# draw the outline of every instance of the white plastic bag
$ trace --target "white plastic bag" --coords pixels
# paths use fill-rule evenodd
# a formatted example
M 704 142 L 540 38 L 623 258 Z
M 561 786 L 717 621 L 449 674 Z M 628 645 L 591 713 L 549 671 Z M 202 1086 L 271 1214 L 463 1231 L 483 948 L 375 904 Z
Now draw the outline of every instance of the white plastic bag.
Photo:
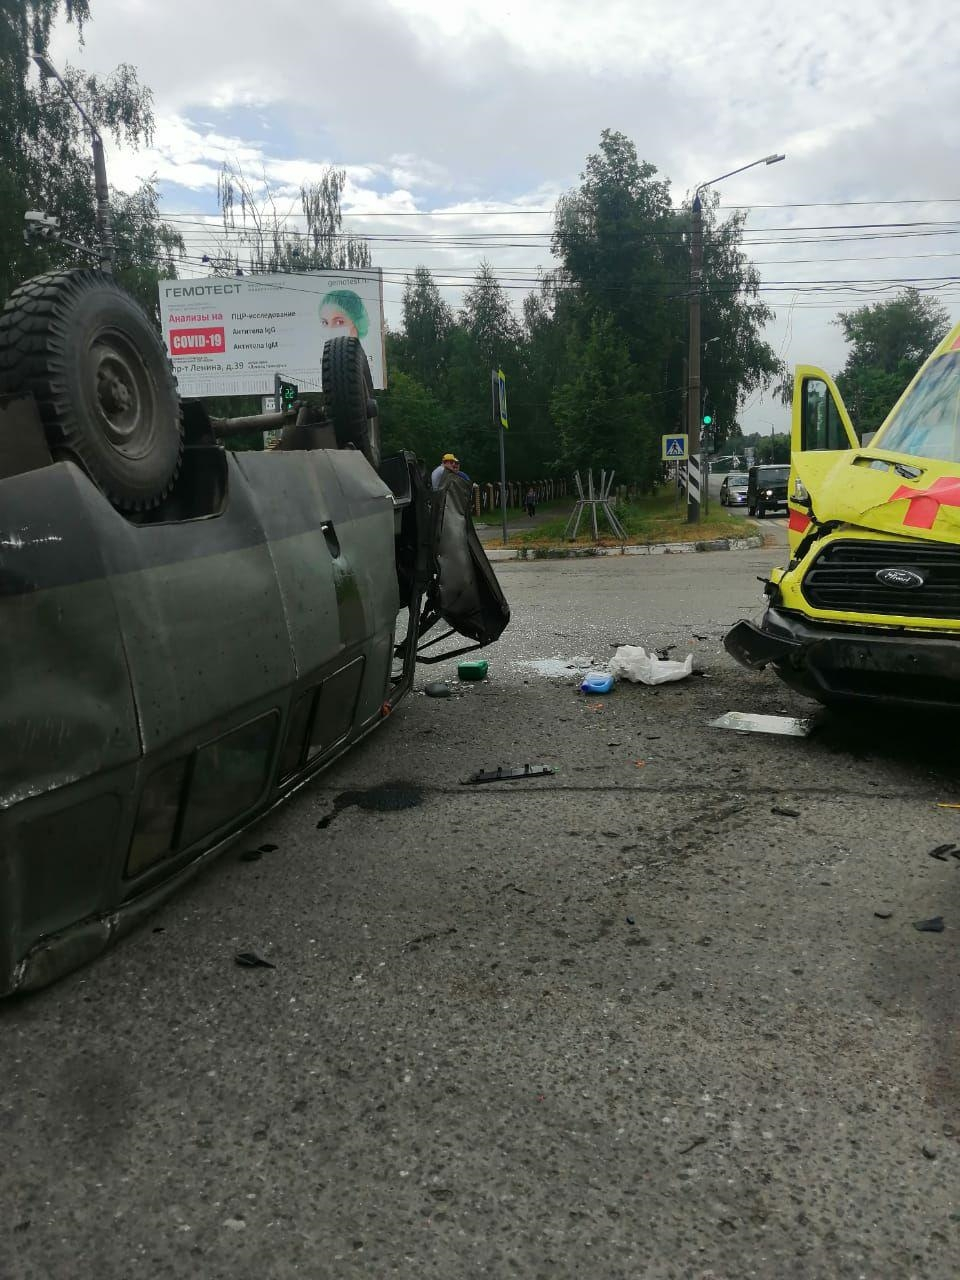
M 684 679 L 692 674 L 693 654 L 689 654 L 684 661 L 664 660 L 652 653 L 648 654 L 642 646 L 621 645 L 617 650 L 608 667 L 609 672 L 616 677 L 651 685 L 655 685 Z

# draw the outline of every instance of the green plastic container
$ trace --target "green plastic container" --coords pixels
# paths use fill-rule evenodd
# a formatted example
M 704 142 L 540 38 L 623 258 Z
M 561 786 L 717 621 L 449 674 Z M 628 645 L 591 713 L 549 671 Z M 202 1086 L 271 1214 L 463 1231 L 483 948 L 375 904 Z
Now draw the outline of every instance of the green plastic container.
M 488 671 L 488 662 L 485 660 L 476 660 L 472 661 L 466 661 L 458 663 L 458 676 L 461 681 L 478 681 L 486 678 Z

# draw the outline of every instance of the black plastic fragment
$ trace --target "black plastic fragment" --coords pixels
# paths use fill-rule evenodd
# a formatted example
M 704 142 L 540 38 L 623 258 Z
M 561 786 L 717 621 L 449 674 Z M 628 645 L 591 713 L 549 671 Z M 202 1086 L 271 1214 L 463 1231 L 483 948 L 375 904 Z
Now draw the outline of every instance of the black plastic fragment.
M 235 963 L 241 967 L 254 968 L 268 968 L 273 969 L 277 966 L 252 952 L 240 952 L 235 955 Z
M 939 933 L 944 931 L 944 921 L 942 915 L 925 920 L 914 922 L 913 927 L 917 930 L 923 932 L 932 932 Z
M 792 808 L 780 807 L 774 806 L 771 810 L 771 814 L 787 817 L 795 818 L 800 816 L 800 812 Z
M 436 698 L 448 698 L 452 696 L 451 690 L 447 685 L 442 682 L 432 682 L 427 684 L 424 690 L 425 696 Z
M 258 847 L 258 851 L 262 853 L 268 853 L 276 851 L 279 847 L 279 846 L 273 843 L 264 843 Z
M 522 766 L 498 766 L 495 770 L 487 771 L 481 770 L 467 779 L 461 780 L 463 785 L 468 785 L 500 781 L 521 779 L 555 774 L 555 770 L 550 766 L 539 764 L 526 764 Z
M 893 911 L 878 910 L 873 913 L 876 918 L 884 920 L 892 918 Z

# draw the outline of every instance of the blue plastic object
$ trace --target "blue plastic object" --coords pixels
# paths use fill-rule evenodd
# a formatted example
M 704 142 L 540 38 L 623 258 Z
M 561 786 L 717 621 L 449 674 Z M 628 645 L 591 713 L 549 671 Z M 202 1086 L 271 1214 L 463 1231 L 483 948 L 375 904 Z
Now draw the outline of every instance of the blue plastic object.
M 581 691 L 588 694 L 606 694 L 612 691 L 614 686 L 614 677 L 608 673 L 598 673 L 587 674 L 580 686 Z

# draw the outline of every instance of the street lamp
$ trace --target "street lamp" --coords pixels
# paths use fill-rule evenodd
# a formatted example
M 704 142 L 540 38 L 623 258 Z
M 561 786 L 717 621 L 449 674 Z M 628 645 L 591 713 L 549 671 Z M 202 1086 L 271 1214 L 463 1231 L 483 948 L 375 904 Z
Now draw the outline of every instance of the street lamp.
M 109 190 L 106 173 L 103 143 L 99 130 L 52 63 L 44 54 L 34 53 L 33 58 L 43 80 L 53 79 L 57 81 L 91 133 L 92 141 L 97 209 L 97 230 L 100 243 L 100 267 L 106 273 L 112 273 L 114 266 L 114 245 L 109 203 Z
M 700 184 L 695 190 L 692 206 L 691 223 L 691 286 L 689 302 L 689 340 L 687 402 L 688 424 L 688 522 L 695 523 L 701 519 L 700 493 L 701 489 L 700 422 L 701 409 L 700 388 L 700 319 L 702 276 L 702 207 L 700 197 L 701 191 L 725 179 L 760 165 L 772 165 L 784 159 L 784 154 L 771 154 Z

